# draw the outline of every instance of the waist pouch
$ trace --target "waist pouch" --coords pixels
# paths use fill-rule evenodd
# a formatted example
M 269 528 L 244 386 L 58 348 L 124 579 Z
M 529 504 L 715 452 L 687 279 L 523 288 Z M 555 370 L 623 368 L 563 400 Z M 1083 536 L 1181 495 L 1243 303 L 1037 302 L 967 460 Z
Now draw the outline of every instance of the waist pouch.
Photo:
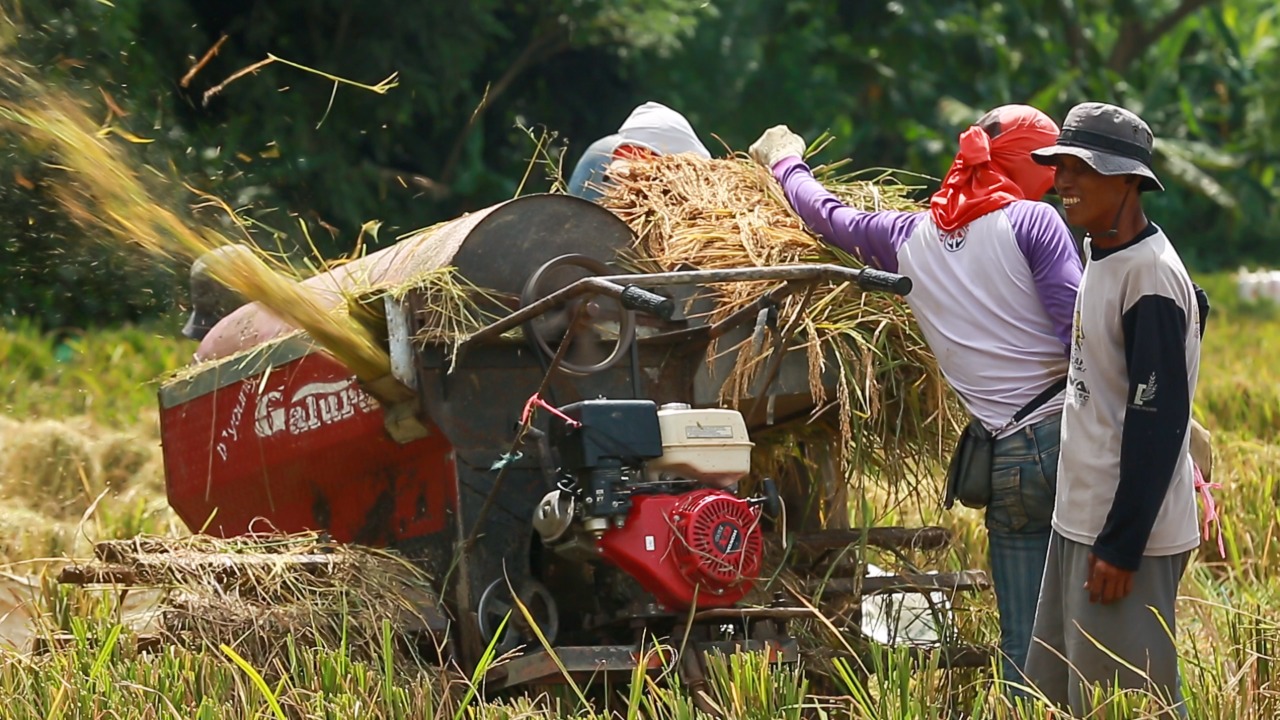
M 948 467 L 944 505 L 947 509 L 951 509 L 957 500 L 963 505 L 977 509 L 985 508 L 991 500 L 994 447 L 997 434 L 1015 425 L 1064 389 L 1068 380 L 1064 377 L 1044 390 L 1016 413 L 1013 418 L 994 434 L 976 419 L 971 419 L 962 433 Z

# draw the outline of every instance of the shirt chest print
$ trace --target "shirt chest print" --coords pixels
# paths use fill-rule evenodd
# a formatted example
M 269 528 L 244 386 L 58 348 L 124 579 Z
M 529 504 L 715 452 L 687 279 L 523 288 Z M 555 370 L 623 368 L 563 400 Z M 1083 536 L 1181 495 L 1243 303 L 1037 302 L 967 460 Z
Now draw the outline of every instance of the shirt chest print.
M 1080 309 L 1077 307 L 1074 313 L 1072 336 L 1071 365 L 1074 370 L 1082 373 L 1086 371 L 1083 356 L 1083 342 L 1085 338 L 1082 326 Z

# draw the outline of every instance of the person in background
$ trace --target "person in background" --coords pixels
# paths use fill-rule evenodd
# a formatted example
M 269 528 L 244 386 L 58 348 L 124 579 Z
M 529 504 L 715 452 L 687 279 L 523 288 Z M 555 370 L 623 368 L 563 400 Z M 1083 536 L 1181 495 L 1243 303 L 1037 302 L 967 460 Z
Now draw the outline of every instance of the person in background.
M 1072 312 L 1083 267 L 1074 240 L 1058 211 L 1040 200 L 1053 184 L 1053 171 L 1032 161 L 1030 151 L 1054 142 L 1059 127 L 1044 113 L 1026 105 L 1007 105 L 991 110 L 960 135 L 958 154 L 927 210 L 864 212 L 843 204 L 816 180 L 802 158 L 807 143 L 783 125 L 768 129 L 748 151 L 757 162 L 771 170 L 798 216 L 823 239 L 878 269 L 909 275 L 915 284 L 906 299 L 943 373 L 972 416 L 995 435 L 990 501 L 984 515 L 990 543 L 989 556 L 1001 627 L 1002 673 L 1008 679 L 1018 683 L 1029 645 L 1050 530 L 1057 471 L 1062 393 L 1071 344 Z
M 190 295 L 192 310 L 187 322 L 181 330 L 184 337 L 199 342 L 223 318 L 245 303 L 244 299 L 235 291 L 215 279 L 209 271 L 210 260 L 216 255 L 231 257 L 237 254 L 254 255 L 248 245 L 230 244 L 210 251 L 202 255 L 193 262 L 190 273 Z
M 1178 680 L 1175 605 L 1178 586 L 1192 551 L 1199 546 L 1193 461 L 1189 449 L 1192 404 L 1198 379 L 1203 303 L 1169 237 L 1143 213 L 1142 193 L 1164 189 L 1151 168 L 1154 137 L 1146 123 L 1128 109 L 1091 101 L 1070 110 L 1057 141 L 1032 153 L 1036 161 L 1056 169 L 1055 185 L 1070 224 L 1086 229 L 1087 262 L 1076 303 L 1052 535 L 1026 671 L 1029 678 L 1048 699 L 1082 717 L 1090 712 L 1091 686 L 1152 691 L 1185 714 Z
M 615 160 L 652 154 L 665 155 L 692 153 L 703 158 L 711 158 L 710 153 L 698 138 L 688 120 L 681 114 L 662 104 L 650 101 L 636 107 L 622 124 L 617 132 L 597 140 L 589 146 L 578 161 L 571 175 L 567 190 L 568 194 L 594 201 L 603 195 L 599 187 L 605 180 L 605 168 Z

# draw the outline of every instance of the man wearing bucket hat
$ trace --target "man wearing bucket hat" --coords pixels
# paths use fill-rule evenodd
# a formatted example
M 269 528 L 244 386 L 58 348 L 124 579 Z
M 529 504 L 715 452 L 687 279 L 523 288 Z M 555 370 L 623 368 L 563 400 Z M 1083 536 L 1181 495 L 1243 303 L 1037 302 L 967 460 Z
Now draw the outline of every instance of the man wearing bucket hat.
M 1071 109 L 1056 143 L 1033 152 L 1036 161 L 1055 168 L 1055 184 L 1069 223 L 1085 228 L 1088 259 L 1076 303 L 1052 533 L 1026 672 L 1029 679 L 1052 701 L 1079 714 L 1088 713 L 1089 684 L 1152 691 L 1181 708 L 1176 651 L 1172 639 L 1177 588 L 1191 552 L 1199 545 L 1193 463 L 1189 453 L 1191 407 L 1198 377 L 1202 312 L 1196 289 L 1169 238 L 1143 214 L 1141 194 L 1164 189 L 1152 169 L 1153 133 L 1137 115 L 1114 105 L 1092 102 Z
M 976 467 L 972 477 L 987 495 L 974 503 L 960 493 L 961 502 L 976 508 L 985 500 L 992 572 L 1001 626 L 1002 673 L 1018 682 L 1030 640 L 1043 565 L 1048 546 L 1057 461 L 1061 407 L 1069 354 L 1072 313 L 1082 267 L 1075 243 L 1059 214 L 1049 205 L 1038 201 L 1052 185 L 1052 170 L 1031 160 L 1030 151 L 1053 142 L 1059 127 L 1045 113 L 1024 105 L 1005 105 L 988 112 L 960 136 L 957 157 L 927 210 L 916 212 L 862 212 L 839 201 L 816 180 L 803 160 L 805 141 L 783 125 L 769 129 L 750 148 L 751 157 L 772 171 L 799 217 L 824 240 L 881 269 L 910 275 L 915 286 L 906 299 L 941 369 L 974 420 L 970 427 L 987 430 L 991 461 L 988 467 Z
M 688 120 L 680 113 L 660 103 L 649 101 L 635 108 L 616 132 L 593 142 L 585 151 L 577 163 L 568 183 L 568 194 L 594 201 L 602 195 L 600 186 L 605 180 L 605 170 L 615 160 L 650 154 L 664 155 L 691 153 L 703 158 L 710 158 L 710 153 L 700 141 Z

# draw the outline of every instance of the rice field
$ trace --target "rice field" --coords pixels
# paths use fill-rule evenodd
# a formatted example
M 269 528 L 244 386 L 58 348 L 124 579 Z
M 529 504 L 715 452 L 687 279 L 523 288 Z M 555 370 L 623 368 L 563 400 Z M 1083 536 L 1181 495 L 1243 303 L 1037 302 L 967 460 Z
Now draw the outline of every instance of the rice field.
M 96 539 L 185 534 L 164 503 L 155 408 L 155 379 L 181 365 L 192 349 L 171 318 L 150 326 L 104 330 L 58 339 L 21 326 L 0 331 L 0 413 L 0 614 L 0 701 L 8 718 L 511 718 L 604 717 L 573 685 L 540 697 L 498 697 L 473 680 L 409 662 L 395 649 L 389 623 L 382 624 L 358 653 L 345 634 L 290 638 L 274 653 L 245 656 L 229 644 L 211 642 L 195 651 L 169 647 L 151 654 L 138 651 L 128 614 L 145 606 L 145 599 L 55 586 L 47 574 L 59 558 L 85 557 Z M 1179 636 L 1184 680 L 1193 718 L 1280 718 L 1280 553 L 1274 541 L 1280 528 L 1280 387 L 1280 314 L 1272 308 L 1238 303 L 1228 275 L 1198 277 L 1213 301 L 1195 413 L 1214 433 L 1225 559 L 1212 541 L 1204 544 L 1182 584 Z M 920 669 L 892 655 L 865 681 L 844 665 L 812 687 L 804 670 L 772 670 L 758 658 L 742 657 L 712 662 L 707 693 L 728 718 L 859 717 L 893 719 L 955 717 L 1007 718 L 1016 716 L 982 673 L 948 673 L 927 665 Z M 945 563 L 959 567 L 984 567 L 985 535 L 976 512 L 939 512 L 934 502 L 882 513 L 879 522 L 937 522 L 957 530 L 958 544 Z M 684 691 L 661 682 L 638 678 L 610 708 L 619 718 L 692 718 L 697 715 Z M 977 606 L 973 624 L 983 641 L 995 639 L 994 610 L 986 597 Z M 25 653 L 33 639 L 56 633 L 63 639 L 56 650 L 40 655 Z M 1113 717 L 1144 717 L 1119 698 Z

